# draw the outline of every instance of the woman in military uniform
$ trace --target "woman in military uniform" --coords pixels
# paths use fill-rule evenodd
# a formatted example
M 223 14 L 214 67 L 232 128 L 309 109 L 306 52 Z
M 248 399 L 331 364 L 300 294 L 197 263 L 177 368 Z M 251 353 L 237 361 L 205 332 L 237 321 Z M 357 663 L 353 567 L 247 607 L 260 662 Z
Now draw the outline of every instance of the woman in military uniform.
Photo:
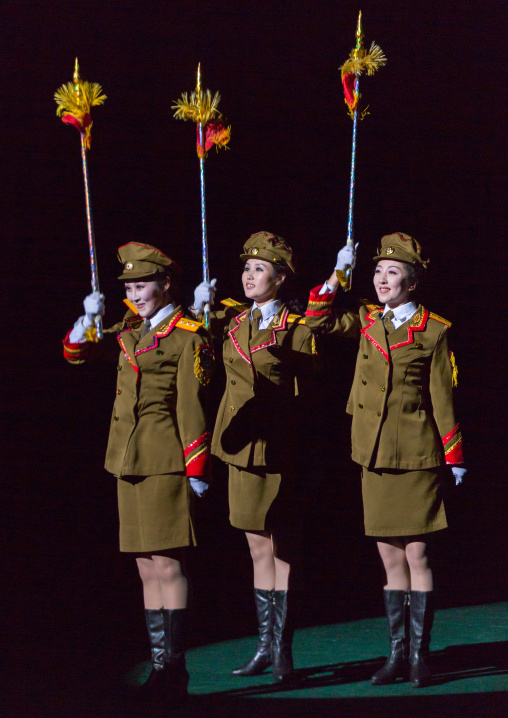
M 95 315 L 104 313 L 104 297 L 95 293 L 84 300 L 85 312 L 64 340 L 64 356 L 73 365 L 102 357 L 117 361 L 118 377 L 105 466 L 117 479 L 120 528 L 120 551 L 134 553 L 143 586 L 146 623 L 151 646 L 152 671 L 141 692 L 153 694 L 155 688 L 185 691 L 187 680 L 184 655 L 187 594 L 187 580 L 182 569 L 184 548 L 195 544 L 192 510 L 193 493 L 202 494 L 207 487 L 206 478 L 209 473 L 209 440 L 202 403 L 202 388 L 210 380 L 211 352 L 200 323 L 186 317 L 181 307 L 173 304 L 172 284 L 175 265 L 169 257 L 151 245 L 133 242 L 118 248 L 118 258 L 124 268 L 119 279 L 125 283 L 128 310 L 122 320 L 104 332 L 104 338 L 98 342 L 94 326 Z
M 386 664 L 371 678 L 374 685 L 388 684 L 409 674 L 414 687 L 426 685 L 430 678 L 428 659 L 433 612 L 433 579 L 427 556 L 428 535 L 447 526 L 443 495 L 445 465 L 451 466 L 457 482 L 463 478 L 461 433 L 453 412 L 452 389 L 456 374 L 453 356 L 448 349 L 449 322 L 412 301 L 413 293 L 427 266 L 417 241 L 402 232 L 383 237 L 375 261 L 374 285 L 379 301 L 385 306 L 365 305 L 357 313 L 332 311 L 332 305 L 338 285 L 346 281 L 344 271 L 347 265 L 354 266 L 354 251 L 347 246 L 339 252 L 336 269 L 327 282 L 311 291 L 306 318 L 308 327 L 315 332 L 359 338 L 360 343 L 353 385 L 346 410 L 352 415 L 352 459 L 362 466 L 362 488 L 366 534 L 376 537 L 387 578 L 384 594 L 390 636 L 391 652 Z
M 302 317 L 291 313 L 287 305 L 277 298 L 281 286 L 294 271 L 291 249 L 280 236 L 267 232 L 258 232 L 247 239 L 240 257 L 244 264 L 242 280 L 246 303 L 224 300 L 222 310 L 211 313 L 211 334 L 223 338 L 223 356 L 226 372 L 226 387 L 218 412 L 212 443 L 212 452 L 228 464 L 230 520 L 233 526 L 245 531 L 253 562 L 254 576 L 254 595 L 259 627 L 259 640 L 254 656 L 244 665 L 232 671 L 234 676 L 258 675 L 272 664 L 275 681 L 288 680 L 294 675 L 291 649 L 294 618 L 294 591 L 288 604 L 290 565 L 288 551 L 294 547 L 298 491 L 295 480 L 295 427 L 291 423 L 295 416 L 295 396 L 304 392 L 313 364 L 313 345 L 311 332 L 306 328 Z M 209 284 L 203 283 L 196 288 L 194 308 L 199 311 L 205 302 L 213 301 L 215 279 Z

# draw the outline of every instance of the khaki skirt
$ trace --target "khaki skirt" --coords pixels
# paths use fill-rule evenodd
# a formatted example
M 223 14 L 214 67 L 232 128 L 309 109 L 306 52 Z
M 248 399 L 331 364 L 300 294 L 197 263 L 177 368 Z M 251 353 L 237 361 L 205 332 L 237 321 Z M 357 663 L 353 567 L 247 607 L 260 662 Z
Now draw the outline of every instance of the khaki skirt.
M 366 535 L 383 537 L 396 536 L 411 536 L 430 533 L 448 527 L 443 499 L 444 487 L 443 473 L 441 469 L 415 470 L 408 471 L 398 470 L 372 470 L 362 467 L 362 488 L 365 530 Z
M 247 531 L 257 531 L 268 530 L 271 526 L 271 518 L 275 508 L 276 498 L 278 497 L 282 478 L 280 473 L 267 473 L 260 471 L 255 473 L 229 465 L 229 496 L 230 522 L 235 527 Z
M 118 479 L 118 505 L 120 525 L 120 552 L 143 553 L 196 545 L 192 516 L 192 491 L 186 476 L 177 474 L 142 476 L 128 476 Z

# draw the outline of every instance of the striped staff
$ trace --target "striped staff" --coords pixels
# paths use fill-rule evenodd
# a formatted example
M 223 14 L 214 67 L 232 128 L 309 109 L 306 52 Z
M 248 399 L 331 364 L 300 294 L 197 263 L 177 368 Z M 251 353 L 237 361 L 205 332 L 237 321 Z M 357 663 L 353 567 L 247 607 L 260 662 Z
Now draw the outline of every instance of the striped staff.
M 197 124 L 197 153 L 200 164 L 201 218 L 202 238 L 202 257 L 203 281 L 210 282 L 208 256 L 208 247 L 206 217 L 205 184 L 204 165 L 208 150 L 214 145 L 218 148 L 226 146 L 230 139 L 231 127 L 225 125 L 218 107 L 221 98 L 217 91 L 213 97 L 210 90 L 202 91 L 201 86 L 200 62 L 198 65 L 196 90 L 189 95 L 183 92 L 181 97 L 172 107 L 175 119 L 190 120 Z M 204 310 L 204 319 L 205 327 L 209 329 L 209 304 L 206 304 Z
M 66 123 L 75 126 L 80 133 L 82 164 L 85 192 L 88 238 L 91 273 L 91 283 L 93 292 L 100 293 L 94 235 L 86 152 L 91 148 L 91 133 L 92 123 L 90 112 L 92 106 L 103 104 L 107 98 L 99 84 L 82 81 L 79 74 L 78 60 L 76 57 L 73 81 L 63 85 L 55 92 L 54 97 L 57 104 L 56 114 Z M 101 315 L 95 315 L 95 322 L 96 335 L 98 339 L 102 339 L 102 319 Z
M 360 10 L 358 20 L 356 34 L 356 45 L 346 62 L 340 67 L 342 84 L 344 89 L 345 102 L 348 107 L 349 114 L 353 122 L 353 131 L 349 199 L 347 245 L 354 248 L 353 229 L 353 211 L 355 180 L 357 125 L 360 98 L 359 87 L 359 77 L 364 71 L 368 75 L 373 75 L 381 66 L 385 65 L 387 61 L 380 47 L 373 42 L 368 52 L 363 48 L 362 15 Z M 350 291 L 352 279 L 352 267 L 348 266 L 342 271 L 337 271 L 338 279 L 344 291 Z M 368 106 L 361 111 L 360 119 L 363 119 L 368 112 Z

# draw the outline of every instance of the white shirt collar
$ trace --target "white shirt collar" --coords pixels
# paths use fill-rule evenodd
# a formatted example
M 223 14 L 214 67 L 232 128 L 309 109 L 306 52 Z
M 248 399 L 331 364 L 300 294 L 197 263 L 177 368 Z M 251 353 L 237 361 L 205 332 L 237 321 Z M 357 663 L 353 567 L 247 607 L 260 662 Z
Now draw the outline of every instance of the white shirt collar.
M 156 326 L 161 322 L 175 310 L 174 304 L 170 303 L 163 307 L 152 317 L 151 317 L 149 321 L 150 325 L 150 329 L 152 329 Z
M 254 309 L 258 308 L 261 312 L 263 318 L 259 322 L 267 323 L 276 315 L 282 305 L 281 300 L 276 299 L 260 307 L 254 302 L 249 315 L 249 316 L 252 321 L 252 316 Z
M 417 308 L 414 302 L 412 301 L 399 306 L 392 310 L 394 314 L 394 318 L 400 323 L 404 323 L 408 319 L 415 313 Z M 387 312 L 390 311 L 390 307 L 386 304 L 382 314 L 383 318 Z

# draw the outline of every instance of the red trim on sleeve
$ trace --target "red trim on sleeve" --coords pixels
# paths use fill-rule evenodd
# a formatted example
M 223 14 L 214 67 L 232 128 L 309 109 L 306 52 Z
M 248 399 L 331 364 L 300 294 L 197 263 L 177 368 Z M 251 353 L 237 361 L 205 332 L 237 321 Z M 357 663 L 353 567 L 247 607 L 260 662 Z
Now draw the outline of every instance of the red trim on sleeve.
M 462 441 L 460 438 L 459 441 L 446 452 L 445 453 L 446 465 L 456 465 L 463 464 L 464 462 L 462 447 Z
M 459 424 L 457 423 L 455 427 L 442 439 L 443 445 L 445 445 L 450 441 L 452 437 L 458 433 L 459 429 Z

